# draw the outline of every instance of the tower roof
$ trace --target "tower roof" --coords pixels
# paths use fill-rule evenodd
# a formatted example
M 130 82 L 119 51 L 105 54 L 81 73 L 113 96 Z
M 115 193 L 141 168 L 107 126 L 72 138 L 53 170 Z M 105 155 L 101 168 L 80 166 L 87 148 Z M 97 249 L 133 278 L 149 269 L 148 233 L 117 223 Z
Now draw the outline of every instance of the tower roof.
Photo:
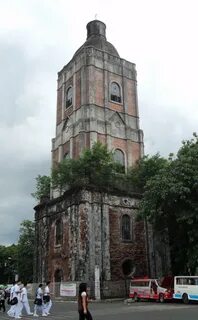
M 115 56 L 119 56 L 118 52 L 112 44 L 106 40 L 106 25 L 102 22 L 98 20 L 92 20 L 94 21 L 90 21 L 87 25 L 87 39 L 85 43 L 78 49 L 74 55 L 74 56 L 78 54 L 78 53 L 82 48 L 89 47 L 94 47 L 98 49 L 106 52 Z

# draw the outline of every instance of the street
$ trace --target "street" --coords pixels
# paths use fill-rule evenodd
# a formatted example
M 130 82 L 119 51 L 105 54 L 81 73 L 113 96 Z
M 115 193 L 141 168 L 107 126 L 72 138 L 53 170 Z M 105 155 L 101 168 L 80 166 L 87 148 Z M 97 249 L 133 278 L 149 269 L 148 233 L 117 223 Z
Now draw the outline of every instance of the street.
M 197 320 L 198 316 L 198 304 L 193 304 L 185 305 L 181 303 L 164 303 L 162 304 L 154 302 L 141 302 L 129 304 L 125 304 L 121 301 L 117 302 L 96 302 L 90 303 L 90 310 L 92 314 L 94 320 L 102 320 L 106 319 L 111 320 L 174 320 Z M 48 316 L 49 320 L 59 320 L 66 319 L 71 320 L 78 319 L 77 306 L 77 302 L 54 302 L 51 312 L 51 315 Z M 8 315 L 0 312 L 0 320 L 9 319 Z M 31 316 L 23 316 L 22 320 L 28 320 L 34 317 Z M 35 318 L 33 319 L 38 319 L 43 317 Z M 32 309 L 32 302 L 31 307 Z

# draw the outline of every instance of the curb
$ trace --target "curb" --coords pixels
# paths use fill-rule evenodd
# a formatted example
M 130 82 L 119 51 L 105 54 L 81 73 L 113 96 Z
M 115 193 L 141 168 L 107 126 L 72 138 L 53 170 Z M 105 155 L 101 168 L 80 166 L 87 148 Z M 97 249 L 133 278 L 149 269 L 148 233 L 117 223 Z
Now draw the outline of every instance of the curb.
M 127 299 L 125 299 L 124 302 L 124 304 L 130 304 L 135 302 L 135 300 L 131 298 Z
M 90 304 L 91 303 L 110 303 L 122 301 L 124 302 L 125 300 L 122 298 L 115 298 L 113 299 L 99 299 L 101 300 L 89 299 Z M 75 300 L 65 300 L 56 298 L 52 300 L 55 300 L 53 301 L 60 302 L 67 302 L 65 303 L 70 302 L 77 303 L 77 299 Z
M 130 300 L 132 299 L 128 299 L 124 300 L 124 298 L 112 298 L 110 299 L 106 299 L 94 300 L 90 299 L 89 302 L 92 303 L 110 303 L 122 301 L 125 303 L 125 301 Z M 77 303 L 77 299 L 75 300 L 65 300 L 67 299 L 63 300 L 62 298 L 52 298 L 52 301 L 56 302 L 65 303 Z M 29 299 L 29 301 L 34 301 L 34 299 Z

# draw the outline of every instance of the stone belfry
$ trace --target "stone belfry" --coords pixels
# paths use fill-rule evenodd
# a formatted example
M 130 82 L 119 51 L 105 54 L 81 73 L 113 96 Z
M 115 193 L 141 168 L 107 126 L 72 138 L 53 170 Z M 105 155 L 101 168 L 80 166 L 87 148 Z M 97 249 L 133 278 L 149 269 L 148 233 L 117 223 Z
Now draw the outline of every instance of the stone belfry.
M 91 148 L 94 142 L 99 141 L 107 145 L 109 150 L 113 150 L 116 160 L 121 162 L 126 168 L 134 164 L 141 156 L 143 152 L 143 134 L 139 127 L 139 120 L 137 94 L 136 69 L 134 64 L 120 58 L 118 53 L 114 46 L 106 40 L 106 26 L 102 21 L 95 20 L 87 23 L 87 40 L 76 52 L 71 60 L 58 74 L 57 108 L 56 129 L 56 136 L 53 140 L 52 147 L 53 163 L 60 162 L 66 157 L 77 158 L 84 148 Z
M 140 195 L 136 194 L 124 195 L 114 191 L 102 195 L 95 190 L 69 190 L 60 195 L 54 192 L 49 199 L 35 207 L 36 237 L 35 267 L 34 276 L 36 282 L 48 279 L 52 282 L 71 281 L 86 281 L 90 284 L 92 295 L 98 298 L 100 294 L 104 297 L 125 295 L 125 277 L 149 275 L 151 267 L 150 258 L 151 254 L 148 249 L 148 229 L 144 222 L 136 220 L 137 211 Z M 106 144 L 109 150 L 113 151 L 115 159 L 127 168 L 133 165 L 143 155 L 143 134 L 139 127 L 136 74 L 135 65 L 121 58 L 113 45 L 106 40 L 106 27 L 103 22 L 96 20 L 87 23 L 87 40 L 76 52 L 71 60 L 58 74 L 56 130 L 56 135 L 52 142 L 52 166 L 66 158 L 78 158 L 84 148 L 91 148 L 96 141 Z

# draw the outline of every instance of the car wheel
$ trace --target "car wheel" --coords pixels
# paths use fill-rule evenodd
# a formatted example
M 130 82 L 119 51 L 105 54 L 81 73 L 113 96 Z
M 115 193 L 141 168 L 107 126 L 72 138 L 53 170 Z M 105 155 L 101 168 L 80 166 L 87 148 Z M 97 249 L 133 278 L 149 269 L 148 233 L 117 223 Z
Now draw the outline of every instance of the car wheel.
M 188 304 L 189 302 L 188 296 L 185 292 L 182 297 L 183 302 L 184 304 Z
M 137 293 L 135 293 L 134 296 L 134 302 L 138 302 L 139 300 Z
M 160 303 L 164 303 L 165 299 L 164 301 L 164 295 L 161 293 L 159 296 L 159 301 Z

